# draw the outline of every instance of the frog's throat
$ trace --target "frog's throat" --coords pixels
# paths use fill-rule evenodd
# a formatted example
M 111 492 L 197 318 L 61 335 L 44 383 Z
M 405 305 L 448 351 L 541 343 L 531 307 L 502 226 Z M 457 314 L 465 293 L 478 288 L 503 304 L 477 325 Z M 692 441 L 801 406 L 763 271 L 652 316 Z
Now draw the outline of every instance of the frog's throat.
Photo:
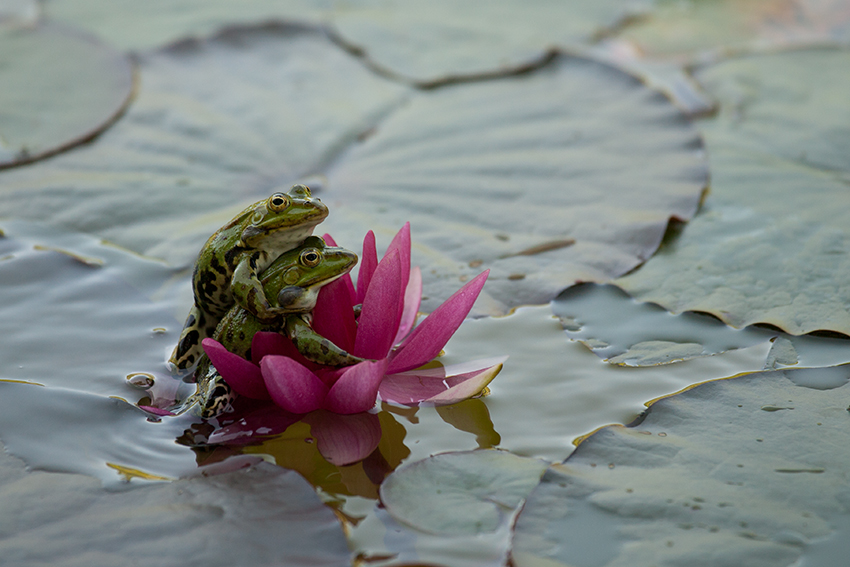
M 347 271 L 323 280 L 305 288 L 305 291 L 299 295 L 298 299 L 289 303 L 284 306 L 288 311 L 297 312 L 301 311 L 306 312 L 312 311 L 315 307 L 318 298 L 318 294 L 321 288 L 335 281 L 347 273 Z

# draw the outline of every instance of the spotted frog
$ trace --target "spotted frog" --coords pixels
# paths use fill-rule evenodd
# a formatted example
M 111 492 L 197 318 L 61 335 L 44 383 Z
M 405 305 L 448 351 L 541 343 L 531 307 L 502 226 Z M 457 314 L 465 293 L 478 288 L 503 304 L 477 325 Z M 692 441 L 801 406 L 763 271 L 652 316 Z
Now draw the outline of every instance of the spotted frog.
M 312 198 L 309 188 L 303 185 L 294 185 L 288 193 L 279 192 L 248 207 L 211 236 L 201 250 L 193 272 L 194 304 L 189 313 L 177 345 L 169 360 L 178 370 L 188 369 L 201 357 L 201 340 L 212 335 L 221 319 L 234 305 L 238 305 L 263 321 L 272 321 L 288 311 L 285 307 L 273 307 L 263 291 L 259 276 L 280 255 L 300 245 L 328 215 L 328 209 L 318 198 Z
M 277 305 L 288 312 L 270 322 L 264 322 L 240 306 L 234 306 L 222 319 L 213 337 L 231 352 L 245 358 L 250 358 L 251 341 L 255 333 L 261 331 L 281 332 L 290 338 L 305 358 L 314 362 L 334 366 L 352 365 L 363 360 L 348 353 L 312 329 L 310 315 L 315 306 L 320 288 L 348 273 L 357 262 L 357 254 L 340 247 L 330 247 L 319 237 L 311 236 L 299 247 L 280 256 L 261 276 L 265 296 L 276 298 Z M 230 404 L 235 396 L 204 354 L 195 373 L 197 384 L 197 392 L 183 403 L 181 412 L 196 404 L 200 404 L 200 415 L 207 419 L 221 414 Z

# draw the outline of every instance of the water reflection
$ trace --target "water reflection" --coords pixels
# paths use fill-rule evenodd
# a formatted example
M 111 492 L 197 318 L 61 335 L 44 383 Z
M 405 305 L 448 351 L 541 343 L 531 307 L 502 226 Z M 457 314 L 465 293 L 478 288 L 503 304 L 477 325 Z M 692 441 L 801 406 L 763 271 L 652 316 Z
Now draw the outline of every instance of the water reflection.
M 239 399 L 234 411 L 213 421 L 194 423 L 177 439 L 178 443 L 189 447 L 194 451 L 198 465 L 205 468 L 240 455 L 262 456 L 283 468 L 295 470 L 326 494 L 339 497 L 354 496 L 377 499 L 379 485 L 412 453 L 405 443 L 408 432 L 398 418 L 416 424 L 418 408 L 400 407 L 384 404 L 380 412 L 342 415 L 320 410 L 304 415 L 291 414 L 268 402 Z M 479 398 L 437 409 L 444 421 L 458 430 L 474 434 L 480 447 L 488 448 L 497 445 L 500 437 L 495 431 L 486 406 Z

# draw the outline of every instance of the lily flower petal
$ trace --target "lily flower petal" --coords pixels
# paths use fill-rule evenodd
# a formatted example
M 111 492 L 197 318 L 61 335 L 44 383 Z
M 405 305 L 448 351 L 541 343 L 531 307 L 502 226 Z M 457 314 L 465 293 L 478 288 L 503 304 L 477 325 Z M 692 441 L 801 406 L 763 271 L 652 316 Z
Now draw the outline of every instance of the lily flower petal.
M 416 266 L 410 270 L 410 277 L 404 295 L 404 304 L 398 331 L 393 343 L 395 345 L 401 343 L 407 336 L 413 328 L 415 324 L 421 302 L 422 290 L 422 280 L 420 267 Z
M 317 303 L 313 311 L 313 329 L 319 334 L 325 337 L 344 350 L 350 352 L 354 347 L 357 325 L 354 315 L 352 293 L 348 288 L 351 281 L 347 274 L 341 278 L 324 286 L 320 289 Z
M 358 462 L 369 456 L 377 447 L 381 438 L 381 428 L 378 415 L 369 413 L 360 413 L 349 415 L 339 415 L 327 411 L 319 410 L 306 415 L 303 420 L 311 426 L 311 434 L 317 439 L 317 447 L 321 455 L 330 463 L 337 466 L 342 466 Z
M 399 252 L 402 278 L 402 283 L 401 287 L 404 291 L 407 287 L 410 275 L 411 249 L 410 222 L 407 222 L 398 232 L 394 237 L 384 255 L 386 257 L 396 250 Z M 401 316 L 401 303 L 399 306 L 399 316 Z
M 370 229 L 367 233 L 364 239 L 362 256 L 357 279 L 357 290 L 356 303 L 363 303 L 372 278 L 378 264 L 375 237 L 374 233 Z
M 202 342 L 203 349 L 216 369 L 237 394 L 250 398 L 259 399 L 269 399 L 269 394 L 258 366 L 229 351 L 219 342 L 206 337 Z
M 353 307 L 354 303 L 355 305 L 354 300 L 356 296 L 356 293 L 350 274 L 347 273 L 340 278 L 342 281 L 343 279 L 346 286 L 350 293 L 351 303 Z M 323 238 L 328 245 L 334 247 L 338 246 L 332 236 L 327 233 L 323 235 Z
M 332 412 L 342 414 L 351 414 L 368 411 L 376 404 L 378 388 L 384 376 L 387 365 L 386 358 L 376 361 L 365 361 L 347 368 L 329 391 L 324 402 L 324 408 Z
M 176 415 L 176 414 L 168 410 L 161 408 L 153 406 L 147 405 L 139 405 L 135 407 L 139 407 L 145 411 L 158 416 L 172 416 Z
M 436 357 L 466 317 L 479 294 L 490 271 L 486 270 L 465 285 L 423 320 L 421 324 L 415 328 L 391 362 L 388 368 L 388 373 L 393 374 L 416 368 L 428 362 Z
M 289 357 L 294 359 L 303 365 L 309 368 L 311 363 L 302 356 L 290 339 L 280 334 L 275 332 L 260 331 L 255 334 L 252 340 L 251 355 L 251 361 L 259 361 L 266 356 L 271 355 L 280 355 Z
M 297 414 L 304 414 L 320 408 L 328 392 L 328 388 L 312 371 L 290 358 L 277 355 L 272 355 L 262 358 L 260 368 L 271 398 L 278 405 L 289 412 Z
M 363 302 L 362 311 L 358 321 L 358 329 L 352 354 L 366 359 L 381 359 L 387 356 L 392 346 L 399 327 L 399 317 L 398 306 L 403 297 L 403 289 L 401 283 L 400 255 L 397 250 L 382 258 L 375 271 Z
M 469 398 L 481 392 L 495 377 L 501 370 L 503 364 L 507 357 L 499 357 L 474 361 L 456 365 L 387 375 L 378 389 L 382 401 L 406 405 L 415 405 L 421 403 L 437 405 L 449 405 Z

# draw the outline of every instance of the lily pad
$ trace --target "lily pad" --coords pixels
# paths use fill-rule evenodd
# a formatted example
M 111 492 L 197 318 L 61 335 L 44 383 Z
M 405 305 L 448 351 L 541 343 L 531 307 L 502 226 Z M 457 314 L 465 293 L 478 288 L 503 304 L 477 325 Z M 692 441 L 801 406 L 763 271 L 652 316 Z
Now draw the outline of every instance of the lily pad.
M 652 403 L 643 419 L 628 427 L 609 426 L 588 437 L 564 463 L 550 468 L 539 487 L 533 491 L 516 523 L 513 558 L 518 567 L 538 565 L 607 566 L 657 564 L 777 566 L 793 564 L 805 556 L 808 546 L 830 536 L 846 541 L 847 533 L 833 534 L 833 525 L 847 525 L 850 497 L 845 478 L 850 462 L 843 448 L 850 426 L 846 407 L 850 404 L 850 368 L 845 366 L 816 369 L 775 371 L 710 382 Z M 822 565 L 841 564 L 847 554 L 843 553 Z
M 704 311 L 737 328 L 764 322 L 796 335 L 816 331 L 831 331 L 850 336 L 850 292 L 844 284 L 850 273 L 850 242 L 845 221 L 848 210 L 847 191 L 850 174 L 846 156 L 850 148 L 850 113 L 844 103 L 844 94 L 850 90 L 850 52 L 823 49 L 747 57 L 708 67 L 695 75 L 721 102 L 719 117 L 700 123 L 712 158 L 712 191 L 701 214 L 641 269 L 615 282 L 639 300 L 656 303 L 673 312 Z
M 539 480 L 547 465 L 544 461 L 519 457 L 507 452 L 487 450 L 442 454 L 402 466 L 384 481 L 380 490 L 382 502 L 391 515 L 401 522 L 430 533 L 460 536 L 494 531 L 508 519 Z
M 50 18 L 84 28 L 122 48 L 136 50 L 150 49 L 190 37 L 199 38 L 233 25 L 250 25 L 270 21 L 288 21 L 329 25 L 337 39 L 352 51 L 367 55 L 370 62 L 382 70 L 423 84 L 515 72 L 538 65 L 549 58 L 553 47 L 588 41 L 609 32 L 636 15 L 645 13 L 651 5 L 650 0 L 597 0 L 593 2 L 546 0 L 492 0 L 485 10 L 474 4 L 452 0 L 438 0 L 425 4 L 393 0 L 346 2 L 299 0 L 256 0 L 244 5 L 222 0 L 189 0 L 178 3 L 156 0 L 141 3 L 128 0 L 116 0 L 107 4 L 90 0 L 49 0 L 44 8 Z
M 0 450 L 0 498 L 4 502 L 0 518 L 0 552 L 5 563 L 25 567 L 44 565 L 65 566 L 122 567 L 147 563 L 168 567 L 197 564 L 213 567 L 243 564 L 247 556 L 256 564 L 341 567 L 350 565 L 350 556 L 344 534 L 333 512 L 322 504 L 308 483 L 295 472 L 263 464 L 254 468 L 218 476 L 193 478 L 169 483 L 153 483 L 121 491 L 105 491 L 97 480 L 83 475 L 25 471 L 24 463 Z
M 110 125 L 122 112 L 129 100 L 133 86 L 133 74 L 129 59 L 111 47 L 81 33 L 57 25 L 44 24 L 36 26 L 0 26 L 0 108 L 4 109 L 0 114 L 0 168 L 23 164 L 57 153 L 91 139 Z
M 253 0 L 248 3 L 237 3 L 227 0 L 183 0 L 176 2 L 165 0 L 152 0 L 144 2 L 135 2 L 131 0 L 114 0 L 105 4 L 97 0 L 46 0 L 44 10 L 52 20 L 66 22 L 87 30 L 123 49 L 138 51 L 155 48 L 188 38 L 199 38 L 219 32 L 223 28 L 238 25 L 249 25 L 283 18 L 304 23 L 319 23 L 333 3 L 329 0 Z
M 475 3 L 452 0 L 438 0 L 426 3 L 392 0 L 366 4 L 358 9 L 339 10 L 331 17 L 333 28 L 343 42 L 366 54 L 369 60 L 384 70 L 422 84 L 433 84 L 457 79 L 515 71 L 547 59 L 550 48 L 593 40 L 633 17 L 647 11 L 651 3 L 644 0 L 599 0 L 591 2 L 552 0 L 499 0 L 488 2 L 486 9 Z
M 625 28 L 618 37 L 634 42 L 642 52 L 652 57 L 667 56 L 692 56 L 704 51 L 729 50 L 808 44 L 823 44 L 830 41 L 845 43 L 850 42 L 850 7 L 841 0 L 660 0 L 650 15 Z
M 140 253 L 161 257 L 178 266 L 190 267 L 207 237 L 249 203 L 262 199 L 282 187 L 288 189 L 294 179 L 316 169 L 402 98 L 407 89 L 375 77 L 326 39 L 319 31 L 300 27 L 271 25 L 226 32 L 207 41 L 190 41 L 139 57 L 140 92 L 125 117 L 94 144 L 25 169 L 11 170 L 0 175 L 0 215 L 47 222 L 95 234 Z
M 492 271 L 476 308 L 482 313 L 504 313 L 516 305 L 548 303 L 562 289 L 578 281 L 604 281 L 630 270 L 654 253 L 671 218 L 687 220 L 696 212 L 707 177 L 700 140 L 684 115 L 665 98 L 637 80 L 601 63 L 563 56 L 544 69 L 521 77 L 452 86 L 421 93 L 385 120 L 373 136 L 356 145 L 328 170 L 328 204 L 335 212 L 324 226 L 342 245 L 371 228 L 388 237 L 409 219 L 413 232 L 413 263 L 421 265 L 426 295 L 423 310 L 430 311 L 462 283 L 487 268 Z
M 846 339 L 809 336 L 791 336 L 773 329 L 751 327 L 735 329 L 706 314 L 687 312 L 675 315 L 652 303 L 639 303 L 615 285 L 581 284 L 565 290 L 551 305 L 570 339 L 578 340 L 609 363 L 628 366 L 647 366 L 672 363 L 754 345 L 770 340 L 775 340 L 767 368 L 795 365 L 804 366 L 830 366 L 850 361 L 850 344 Z
M 42 219 L 95 233 L 138 252 L 187 268 L 208 236 L 245 205 L 295 181 L 326 172 L 326 186 L 315 176 L 313 185 L 333 211 L 323 228 L 348 248 L 357 248 L 368 228 L 389 236 L 409 219 L 414 229 L 414 263 L 423 266 L 428 311 L 485 268 L 493 270 L 477 313 L 503 313 L 516 305 L 546 302 L 577 280 L 605 281 L 631 270 L 655 251 L 671 218 L 686 220 L 695 214 L 707 177 L 701 142 L 687 118 L 664 97 L 632 77 L 595 61 L 562 57 L 545 69 L 524 76 L 415 93 L 372 76 L 313 29 L 274 25 L 228 31 L 208 41 L 190 41 L 141 58 L 142 90 L 125 118 L 92 146 L 30 169 L 1 175 L 3 198 L 0 213 Z M 364 142 L 357 136 L 384 117 Z

